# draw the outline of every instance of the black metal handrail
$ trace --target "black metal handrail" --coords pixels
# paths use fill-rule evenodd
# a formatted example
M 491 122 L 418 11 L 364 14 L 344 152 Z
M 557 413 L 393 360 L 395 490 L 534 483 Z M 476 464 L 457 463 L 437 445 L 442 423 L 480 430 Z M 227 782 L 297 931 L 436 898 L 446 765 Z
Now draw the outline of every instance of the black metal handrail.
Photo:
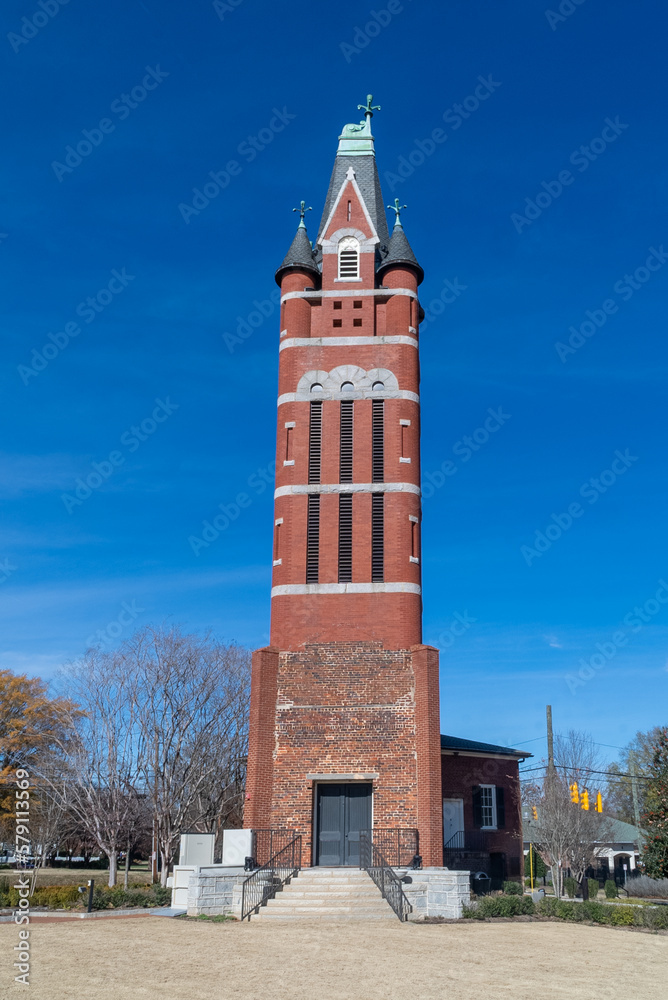
M 444 847 L 444 851 L 486 851 L 488 848 L 488 838 L 486 832 L 476 831 L 457 831 L 448 841 Z
M 413 865 L 414 860 L 419 854 L 419 837 L 417 829 L 407 828 L 375 828 L 371 830 L 363 830 L 359 832 L 368 837 L 379 850 L 392 867 L 408 867 Z
M 360 868 L 365 869 L 397 916 L 402 921 L 406 921 L 412 908 L 403 891 L 401 878 L 396 874 L 372 839 L 375 834 L 375 830 L 370 837 L 368 831 L 361 831 L 360 836 Z
M 267 901 L 273 898 L 292 877 L 296 876 L 301 867 L 301 835 L 298 835 L 272 857 L 269 862 L 256 870 L 242 883 L 242 896 L 241 917 L 242 921 L 254 913 L 258 913 L 261 906 L 266 905 Z
M 272 858 L 295 838 L 297 832 L 293 829 L 275 828 L 269 829 L 259 829 L 253 831 L 253 839 L 252 856 L 256 863 L 254 867 L 260 867 L 270 862 Z

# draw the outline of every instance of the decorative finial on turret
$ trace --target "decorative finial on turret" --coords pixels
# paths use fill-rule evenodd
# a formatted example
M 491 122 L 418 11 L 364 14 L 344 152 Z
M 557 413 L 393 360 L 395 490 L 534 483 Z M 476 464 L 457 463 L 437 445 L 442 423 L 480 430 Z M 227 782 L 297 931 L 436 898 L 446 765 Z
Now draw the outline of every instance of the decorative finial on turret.
M 370 119 L 373 115 L 374 111 L 382 110 L 380 106 L 373 106 L 372 102 L 373 100 L 373 95 L 369 94 L 367 96 L 367 101 L 366 105 L 358 105 L 358 110 L 363 110 L 366 118 Z
M 300 203 L 300 208 L 293 208 L 292 212 L 299 212 L 300 216 L 300 222 L 298 228 L 306 228 L 304 219 L 306 211 L 312 210 L 312 207 L 305 207 L 305 202 L 303 199 Z
M 398 198 L 395 199 L 394 205 L 388 205 L 387 208 L 393 210 L 395 213 L 395 221 L 394 225 L 403 228 L 400 218 L 401 211 L 409 206 L 405 205 L 401 206 Z

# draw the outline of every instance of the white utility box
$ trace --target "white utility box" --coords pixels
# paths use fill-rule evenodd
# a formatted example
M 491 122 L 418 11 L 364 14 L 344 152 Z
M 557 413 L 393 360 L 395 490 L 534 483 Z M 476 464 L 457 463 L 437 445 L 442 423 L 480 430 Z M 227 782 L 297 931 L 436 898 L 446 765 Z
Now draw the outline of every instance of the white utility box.
M 181 835 L 180 842 L 179 866 L 209 866 L 213 864 L 214 854 L 215 833 L 189 833 Z
M 223 832 L 223 841 L 222 864 L 226 866 L 237 866 L 244 867 L 245 859 L 253 855 L 253 831 L 249 829 L 225 829 Z

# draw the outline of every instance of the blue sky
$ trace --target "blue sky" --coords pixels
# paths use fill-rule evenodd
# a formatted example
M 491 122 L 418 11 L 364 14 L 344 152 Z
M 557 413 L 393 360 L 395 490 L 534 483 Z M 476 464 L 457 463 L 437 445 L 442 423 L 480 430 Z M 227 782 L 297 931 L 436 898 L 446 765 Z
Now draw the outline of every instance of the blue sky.
M 385 202 L 401 197 L 406 231 L 427 275 L 420 293 L 428 315 L 422 340 L 423 473 L 431 476 L 424 503 L 424 636 L 441 649 L 442 731 L 544 751 L 544 705 L 553 704 L 556 729 L 587 728 L 601 744 L 622 745 L 638 730 L 666 722 L 668 643 L 666 529 L 665 306 L 668 283 L 668 147 L 664 125 L 666 14 L 653 3 L 594 0 L 546 8 L 545 2 L 356 3 L 170 2 L 120 0 L 113 5 L 8 0 L 3 9 L 5 153 L 0 252 L 4 272 L 0 559 L 1 667 L 49 678 L 99 631 L 107 648 L 144 623 L 171 620 L 255 647 L 268 640 L 278 322 L 273 274 L 294 234 L 293 205 L 306 198 L 312 238 L 325 196 L 339 132 L 371 91 L 382 108 L 373 121 Z M 253 502 L 198 556 L 188 539 L 241 491 Z M 485 419 L 501 407 L 503 425 L 486 440 Z M 98 486 L 76 497 L 76 479 L 96 473 Z M 214 173 L 220 178 L 212 197 L 193 201 Z

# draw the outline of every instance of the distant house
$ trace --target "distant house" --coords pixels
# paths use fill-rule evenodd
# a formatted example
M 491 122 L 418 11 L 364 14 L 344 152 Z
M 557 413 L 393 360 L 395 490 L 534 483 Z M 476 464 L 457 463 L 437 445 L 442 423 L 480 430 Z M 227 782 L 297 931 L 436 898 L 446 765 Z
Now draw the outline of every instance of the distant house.
M 595 852 L 599 863 L 589 871 L 590 876 L 604 880 L 612 877 L 621 886 L 628 874 L 637 870 L 639 855 L 639 844 L 643 834 L 636 826 L 610 817 L 606 817 L 604 837 L 596 846 Z M 530 842 L 537 846 L 540 842 L 540 807 L 537 807 L 537 820 L 532 817 L 530 810 L 523 808 L 522 819 L 525 856 L 528 852 Z
M 450 736 L 441 735 L 444 838 L 444 865 L 450 869 L 483 872 L 491 878 L 491 889 L 500 888 L 504 880 L 521 878 L 523 874 L 522 835 L 522 817 L 518 762 L 533 756 L 525 751 Z

